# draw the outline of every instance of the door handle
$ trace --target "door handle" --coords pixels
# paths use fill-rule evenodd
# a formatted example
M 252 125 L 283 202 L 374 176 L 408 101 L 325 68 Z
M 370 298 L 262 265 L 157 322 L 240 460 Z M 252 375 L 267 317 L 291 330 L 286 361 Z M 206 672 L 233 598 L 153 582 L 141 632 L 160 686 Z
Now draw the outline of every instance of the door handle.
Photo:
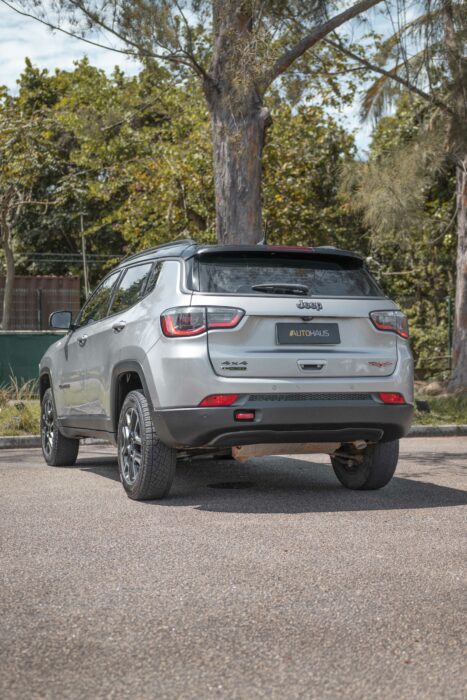
M 125 328 L 126 324 L 126 322 L 124 321 L 118 321 L 113 324 L 112 327 L 115 332 L 119 332 L 123 330 Z
M 303 371 L 317 371 L 321 370 L 325 367 L 326 363 L 325 361 L 312 362 L 302 361 L 298 361 L 299 368 Z
M 78 344 L 82 347 L 86 344 L 88 337 L 86 334 L 79 337 L 78 338 Z

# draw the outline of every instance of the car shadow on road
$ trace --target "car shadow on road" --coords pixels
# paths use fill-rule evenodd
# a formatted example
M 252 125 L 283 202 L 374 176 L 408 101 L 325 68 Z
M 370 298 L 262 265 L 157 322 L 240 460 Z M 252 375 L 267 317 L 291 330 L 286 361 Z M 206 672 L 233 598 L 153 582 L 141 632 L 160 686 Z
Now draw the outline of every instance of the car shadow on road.
M 394 477 L 388 486 L 378 491 L 350 491 L 340 485 L 329 464 L 307 461 L 290 457 L 271 457 L 251 460 L 244 464 L 231 460 L 198 459 L 190 461 L 178 461 L 176 475 L 169 497 L 165 500 L 144 502 L 148 506 L 189 507 L 211 512 L 291 514 L 313 512 L 333 512 L 431 508 L 467 505 L 467 491 L 420 480 L 421 474 Z M 103 460 L 83 459 L 76 464 L 81 470 L 118 481 L 116 459 L 108 458 Z M 444 465 L 444 473 L 457 467 L 458 454 L 443 455 L 438 454 L 435 461 Z M 405 462 L 418 463 L 418 454 L 412 458 L 405 457 Z M 424 470 L 423 478 L 430 478 L 430 470 Z

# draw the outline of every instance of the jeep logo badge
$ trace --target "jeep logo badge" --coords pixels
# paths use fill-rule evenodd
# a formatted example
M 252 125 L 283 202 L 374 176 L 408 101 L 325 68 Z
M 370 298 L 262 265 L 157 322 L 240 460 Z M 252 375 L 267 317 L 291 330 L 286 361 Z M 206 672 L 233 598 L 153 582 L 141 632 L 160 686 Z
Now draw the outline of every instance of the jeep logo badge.
M 300 300 L 300 302 L 296 304 L 297 308 L 302 309 L 310 309 L 317 310 L 319 311 L 323 309 L 323 305 L 319 302 L 309 302 L 302 300 Z

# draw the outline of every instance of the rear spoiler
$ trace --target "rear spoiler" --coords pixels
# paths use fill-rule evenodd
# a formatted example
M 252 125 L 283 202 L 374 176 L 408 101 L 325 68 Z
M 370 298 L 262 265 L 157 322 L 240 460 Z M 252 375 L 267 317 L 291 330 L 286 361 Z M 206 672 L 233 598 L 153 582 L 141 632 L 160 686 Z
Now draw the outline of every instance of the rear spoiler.
M 324 262 L 338 262 L 351 269 L 358 269 L 364 266 L 364 261 L 362 257 L 352 252 L 328 246 L 313 247 L 258 245 L 207 245 L 203 246 L 196 245 L 185 248 L 181 256 L 186 259 L 194 258 L 207 260 L 225 258 L 230 256 L 239 258 L 264 258 L 301 259 L 305 258 L 318 259 Z

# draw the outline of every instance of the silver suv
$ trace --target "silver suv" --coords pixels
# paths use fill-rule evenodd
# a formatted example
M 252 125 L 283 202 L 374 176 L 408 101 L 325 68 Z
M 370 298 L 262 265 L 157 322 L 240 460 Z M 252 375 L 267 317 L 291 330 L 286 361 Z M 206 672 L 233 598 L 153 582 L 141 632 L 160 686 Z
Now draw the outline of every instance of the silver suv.
M 107 275 L 87 301 L 74 322 L 69 311 L 56 311 L 50 318 L 51 327 L 66 329 L 68 333 L 49 348 L 40 363 L 41 429 L 44 458 L 49 465 L 71 465 L 76 461 L 80 437 L 105 437 L 117 445 L 120 478 L 129 497 L 138 500 L 164 497 L 169 491 L 174 476 L 177 454 L 226 453 L 240 459 L 267 454 L 311 452 L 329 453 L 336 477 L 350 489 L 377 489 L 389 483 L 398 461 L 398 440 L 409 431 L 413 410 L 413 365 L 406 318 L 384 294 L 358 255 L 330 247 L 304 248 L 273 246 L 200 246 L 189 240 L 179 241 L 131 256 Z

